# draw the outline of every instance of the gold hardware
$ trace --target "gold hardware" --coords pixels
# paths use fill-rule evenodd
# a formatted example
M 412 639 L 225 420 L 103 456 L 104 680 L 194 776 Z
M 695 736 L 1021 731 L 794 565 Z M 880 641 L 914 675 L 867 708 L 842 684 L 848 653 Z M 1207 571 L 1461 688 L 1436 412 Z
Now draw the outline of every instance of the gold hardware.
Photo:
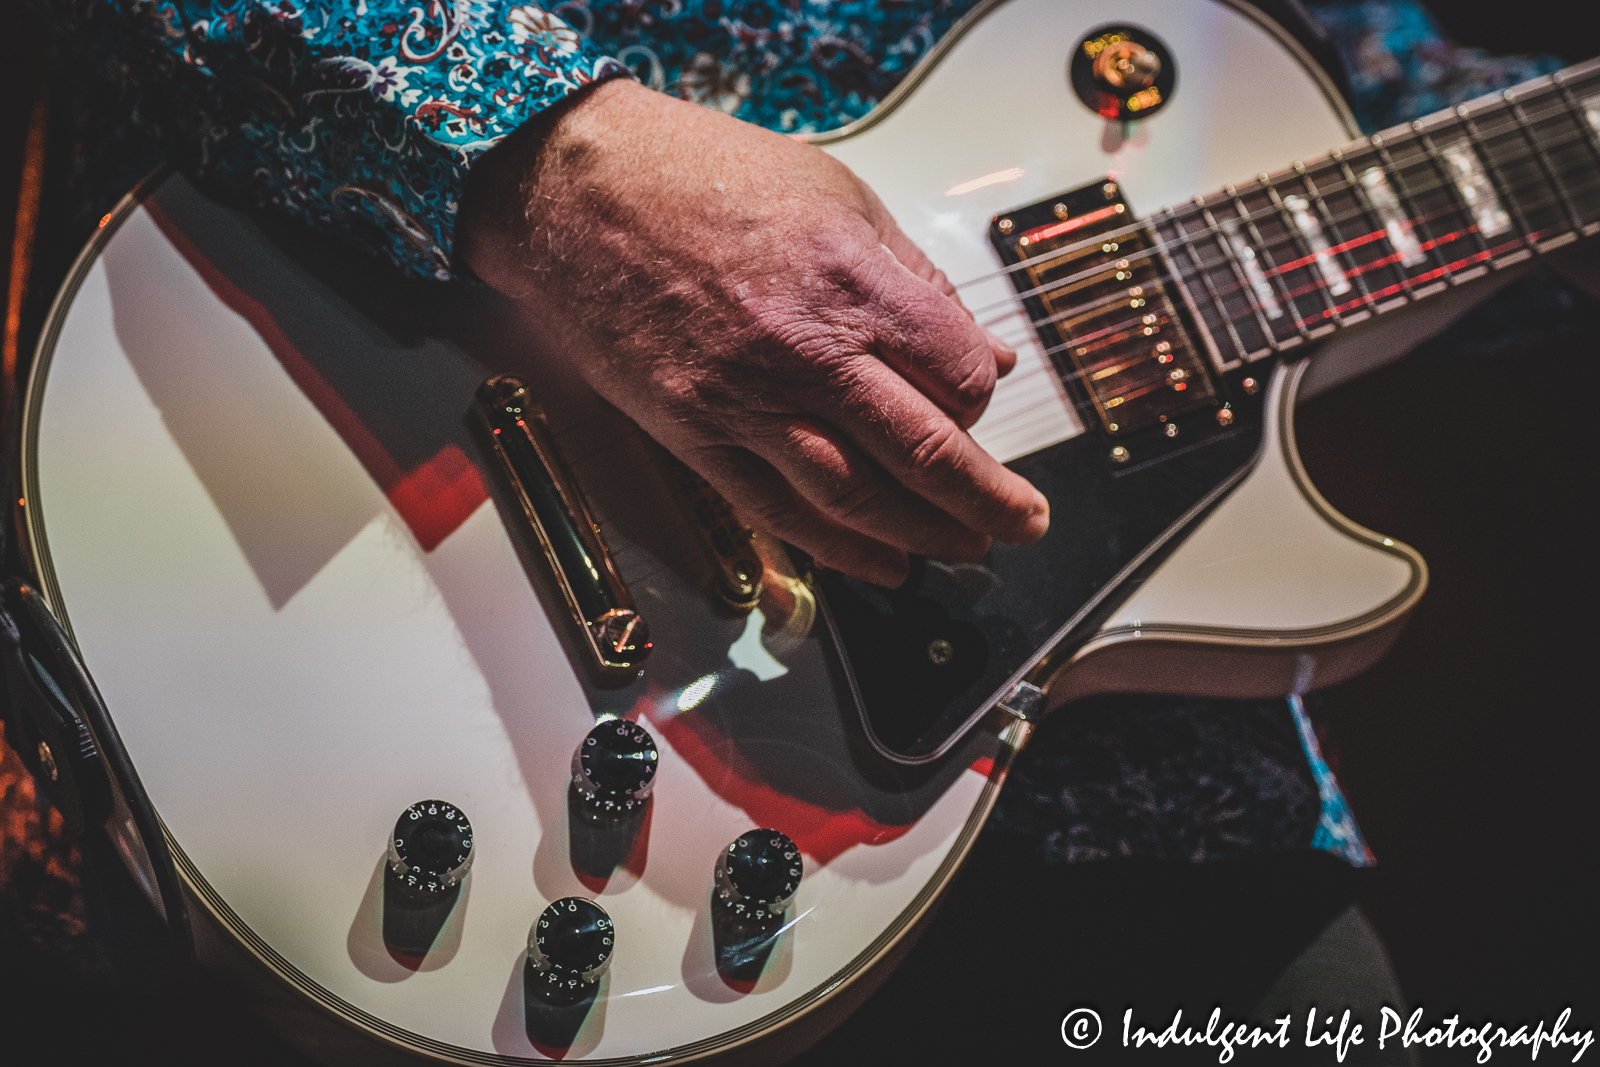
M 1111 451 L 1111 459 L 1118 464 L 1125 463 L 1131 458 L 1130 454 L 1126 448 L 1122 446 L 1116 446 Z
M 1251 377 L 1243 380 L 1241 384 L 1243 389 L 1249 395 L 1255 395 L 1259 390 L 1259 384 L 1255 378 Z
M 1098 80 L 1121 94 L 1132 94 L 1153 85 L 1162 67 L 1160 58 L 1144 46 L 1129 40 L 1124 40 L 1103 47 L 1094 58 L 1093 73 Z
M 1232 425 L 1234 418 L 1233 412 L 1228 407 L 1223 407 L 1216 412 L 1216 420 L 1220 426 L 1225 427 Z
M 997 226 L 1001 233 L 1010 234 L 1014 228 L 1014 221 L 1008 218 L 1003 218 L 998 221 Z
M 674 458 L 667 460 L 675 475 L 674 486 L 679 503 L 690 519 L 691 528 L 713 575 L 715 592 L 728 607 L 741 612 L 752 610 L 762 599 L 764 563 L 753 544 L 755 532 L 743 523 L 726 500 L 701 477 Z
M 1178 436 L 1179 430 L 1178 426 L 1173 423 L 1168 423 L 1165 427 L 1165 435 L 1169 438 L 1174 438 Z
M 38 742 L 37 751 L 42 769 L 52 782 L 59 780 L 59 770 L 52 752 L 47 743 L 42 740 Z
M 522 382 L 508 375 L 488 379 L 476 393 L 474 410 L 487 434 L 500 469 L 554 575 L 556 583 L 584 639 L 594 665 L 602 675 L 629 676 L 636 674 L 652 648 L 647 623 L 638 613 L 582 493 L 561 460 L 540 409 Z
M 1106 182 L 1102 187 L 1102 192 L 1105 198 L 1109 200 L 1114 198 L 1117 194 L 1117 184 L 1110 182 Z
M 1065 219 L 1069 216 L 1069 211 L 1066 204 L 1058 202 L 1053 206 L 1053 212 L 1058 219 Z

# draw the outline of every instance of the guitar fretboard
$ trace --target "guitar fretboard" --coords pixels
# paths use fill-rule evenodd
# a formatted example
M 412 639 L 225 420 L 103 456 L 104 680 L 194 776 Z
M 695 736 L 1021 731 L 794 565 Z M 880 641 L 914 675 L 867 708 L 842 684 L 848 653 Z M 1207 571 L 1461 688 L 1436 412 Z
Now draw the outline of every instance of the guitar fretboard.
M 1325 156 L 1162 212 L 1141 225 L 1186 302 L 1205 328 L 1207 345 L 1220 371 L 1280 352 L 1600 230 L 1600 61 L 1593 61 L 1348 145 Z

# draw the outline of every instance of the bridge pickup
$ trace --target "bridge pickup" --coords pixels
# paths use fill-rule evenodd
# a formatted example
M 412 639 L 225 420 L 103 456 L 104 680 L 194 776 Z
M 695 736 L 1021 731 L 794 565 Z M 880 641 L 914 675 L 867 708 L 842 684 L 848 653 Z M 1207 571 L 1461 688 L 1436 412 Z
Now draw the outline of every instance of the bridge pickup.
M 1018 268 L 1011 275 L 1043 345 L 1070 392 L 1090 402 L 1108 435 L 1118 438 L 1171 421 L 1181 414 L 1219 403 L 1212 377 L 1167 286 L 1167 266 L 1147 227 L 1136 223 L 1117 183 L 1106 180 L 997 216 L 990 228 L 991 241 L 1005 263 Z
M 488 432 L 496 458 L 548 562 L 597 669 L 604 675 L 623 676 L 636 674 L 651 649 L 648 626 L 636 610 L 582 494 L 560 460 L 541 411 L 522 382 L 506 375 L 488 379 L 478 390 L 473 408 Z

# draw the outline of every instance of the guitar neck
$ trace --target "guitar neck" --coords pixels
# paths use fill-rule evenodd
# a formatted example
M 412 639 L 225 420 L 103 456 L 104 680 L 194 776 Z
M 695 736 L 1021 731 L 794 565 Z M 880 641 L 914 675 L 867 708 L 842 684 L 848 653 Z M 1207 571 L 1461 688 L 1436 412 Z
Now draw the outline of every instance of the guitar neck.
M 1595 60 L 1351 144 L 1324 156 L 1164 211 L 1143 225 L 1153 244 L 1164 251 L 1175 287 L 1204 328 L 1206 344 L 1220 369 L 1226 370 L 1300 345 L 1600 230 L 1600 60 Z

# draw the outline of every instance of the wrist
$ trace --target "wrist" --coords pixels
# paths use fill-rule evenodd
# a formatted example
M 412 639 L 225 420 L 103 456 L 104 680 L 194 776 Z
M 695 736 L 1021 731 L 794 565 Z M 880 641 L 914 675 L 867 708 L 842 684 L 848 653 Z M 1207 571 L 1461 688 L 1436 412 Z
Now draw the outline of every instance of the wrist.
M 567 170 L 600 144 L 597 133 L 608 125 L 607 115 L 615 111 L 623 98 L 639 94 L 658 95 L 628 77 L 612 77 L 583 87 L 529 120 L 474 162 L 464 186 L 455 228 L 455 258 L 457 263 L 498 290 L 514 284 L 515 249 L 524 245 L 531 220 L 529 208 L 547 162 L 555 158 Z

